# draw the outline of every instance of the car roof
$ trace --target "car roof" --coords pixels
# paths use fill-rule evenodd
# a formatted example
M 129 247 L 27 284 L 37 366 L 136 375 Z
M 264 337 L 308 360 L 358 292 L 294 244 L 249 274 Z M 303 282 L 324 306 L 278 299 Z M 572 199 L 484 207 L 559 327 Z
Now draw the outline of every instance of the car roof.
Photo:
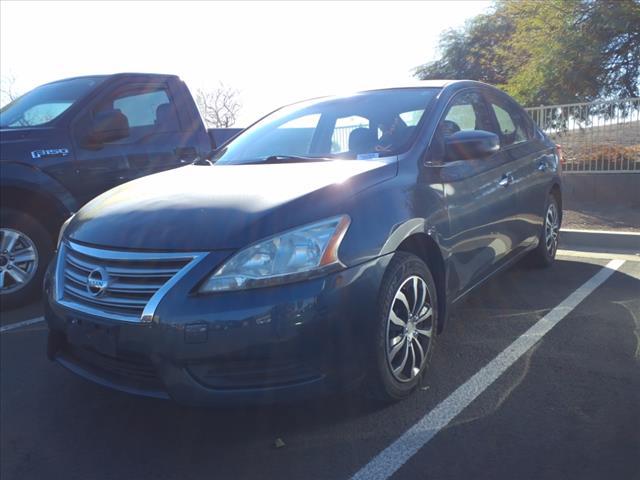
M 494 90 L 499 90 L 489 84 L 473 80 L 434 79 L 436 80 L 418 80 L 401 83 L 396 83 L 385 85 L 378 83 L 370 88 L 362 88 L 358 90 L 354 90 L 308 98 L 298 101 L 286 104 L 268 113 L 266 116 L 279 110 L 288 107 L 309 102 L 328 100 L 355 95 L 362 93 L 378 91 L 403 89 L 414 88 L 432 88 L 443 89 L 446 87 L 452 87 L 456 89 L 473 86 L 479 86 L 488 87 Z
M 489 84 L 473 80 L 434 79 L 436 80 L 420 80 L 382 85 L 379 82 L 369 88 L 360 88 L 360 89 L 309 98 L 286 105 L 285 106 L 295 105 L 301 103 L 319 100 L 329 100 L 335 98 L 345 97 L 363 93 L 388 90 L 408 89 L 413 88 L 432 88 L 443 89 L 446 87 L 452 87 L 456 89 L 473 86 L 479 86 L 488 87 L 495 90 L 498 90 Z
M 396 89 L 413 88 L 440 88 L 440 89 L 451 86 L 459 87 L 472 86 L 481 86 L 495 88 L 488 84 L 479 81 L 462 79 L 463 80 L 449 79 L 436 79 L 432 80 L 418 80 L 400 83 L 397 83 L 385 85 L 377 85 L 370 88 L 360 89 L 357 93 L 370 91 Z
M 73 80 L 86 79 L 103 80 L 108 78 L 129 77 L 139 77 L 141 76 L 155 78 L 178 78 L 178 75 L 168 74 L 151 73 L 133 72 L 118 72 L 120 73 L 107 74 L 87 75 L 77 76 L 60 79 L 50 82 L 45 83 L 44 85 L 54 84 L 59 82 L 63 82 Z
M 399 83 L 393 83 L 383 84 L 377 83 L 358 90 L 359 92 L 381 90 L 409 88 L 442 88 L 452 82 L 451 80 L 416 80 L 414 81 L 410 81 Z

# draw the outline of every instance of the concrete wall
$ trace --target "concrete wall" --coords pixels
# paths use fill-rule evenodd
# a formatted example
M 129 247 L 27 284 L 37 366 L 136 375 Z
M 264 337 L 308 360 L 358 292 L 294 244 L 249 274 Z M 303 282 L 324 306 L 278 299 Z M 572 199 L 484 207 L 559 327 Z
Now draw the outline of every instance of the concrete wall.
M 565 207 L 570 209 L 585 202 L 593 202 L 604 205 L 627 206 L 636 206 L 640 209 L 640 172 L 631 172 L 629 173 L 570 173 L 563 175 L 563 202 Z

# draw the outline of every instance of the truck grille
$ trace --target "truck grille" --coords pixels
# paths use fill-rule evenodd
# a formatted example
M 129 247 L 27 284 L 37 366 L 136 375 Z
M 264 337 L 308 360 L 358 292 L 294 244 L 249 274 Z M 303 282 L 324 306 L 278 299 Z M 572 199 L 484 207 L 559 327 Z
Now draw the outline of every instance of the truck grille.
M 154 299 L 159 299 L 165 291 L 192 267 L 196 259 L 201 258 L 202 254 L 182 253 L 156 253 L 122 252 L 87 247 L 69 242 L 61 246 L 57 267 L 58 302 L 67 307 L 102 317 L 134 322 L 152 321 L 146 308 Z

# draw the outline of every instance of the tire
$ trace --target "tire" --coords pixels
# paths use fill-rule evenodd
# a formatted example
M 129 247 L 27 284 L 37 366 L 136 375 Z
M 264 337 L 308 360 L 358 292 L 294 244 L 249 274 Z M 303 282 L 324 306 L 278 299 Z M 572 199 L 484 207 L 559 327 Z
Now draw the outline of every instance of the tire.
M 30 216 L 11 209 L 3 209 L 0 213 L 0 305 L 2 309 L 18 307 L 23 305 L 41 294 L 43 277 L 48 264 L 53 254 L 53 241 L 49 232 L 36 220 Z
M 531 266 L 541 268 L 550 267 L 554 262 L 557 251 L 559 240 L 559 232 L 562 213 L 555 197 L 551 193 L 546 201 L 544 218 L 540 233 L 538 245 L 534 251 L 532 251 L 529 257 L 529 262 Z
M 368 397 L 385 404 L 401 400 L 409 396 L 420 384 L 424 372 L 428 369 L 437 334 L 437 315 L 438 309 L 435 283 L 427 265 L 415 255 L 404 252 L 397 252 L 387 268 L 383 278 L 379 296 L 370 354 L 366 384 Z M 416 311 L 414 289 L 414 285 L 418 290 L 418 304 L 423 297 L 425 302 L 418 310 L 422 314 L 410 317 L 408 309 Z M 410 309 L 405 307 L 400 292 L 403 296 Z M 417 370 L 412 368 L 415 361 Z

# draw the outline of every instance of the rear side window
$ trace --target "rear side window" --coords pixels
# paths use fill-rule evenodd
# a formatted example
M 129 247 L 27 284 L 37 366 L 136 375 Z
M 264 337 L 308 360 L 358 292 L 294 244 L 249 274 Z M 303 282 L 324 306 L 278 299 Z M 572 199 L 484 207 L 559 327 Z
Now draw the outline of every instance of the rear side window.
M 520 143 L 525 142 L 531 138 L 531 131 L 530 124 L 527 120 L 526 116 L 522 110 L 507 102 L 496 99 L 490 99 L 491 107 L 496 118 L 497 124 L 500 131 L 501 141 L 501 146 L 507 146 Z

